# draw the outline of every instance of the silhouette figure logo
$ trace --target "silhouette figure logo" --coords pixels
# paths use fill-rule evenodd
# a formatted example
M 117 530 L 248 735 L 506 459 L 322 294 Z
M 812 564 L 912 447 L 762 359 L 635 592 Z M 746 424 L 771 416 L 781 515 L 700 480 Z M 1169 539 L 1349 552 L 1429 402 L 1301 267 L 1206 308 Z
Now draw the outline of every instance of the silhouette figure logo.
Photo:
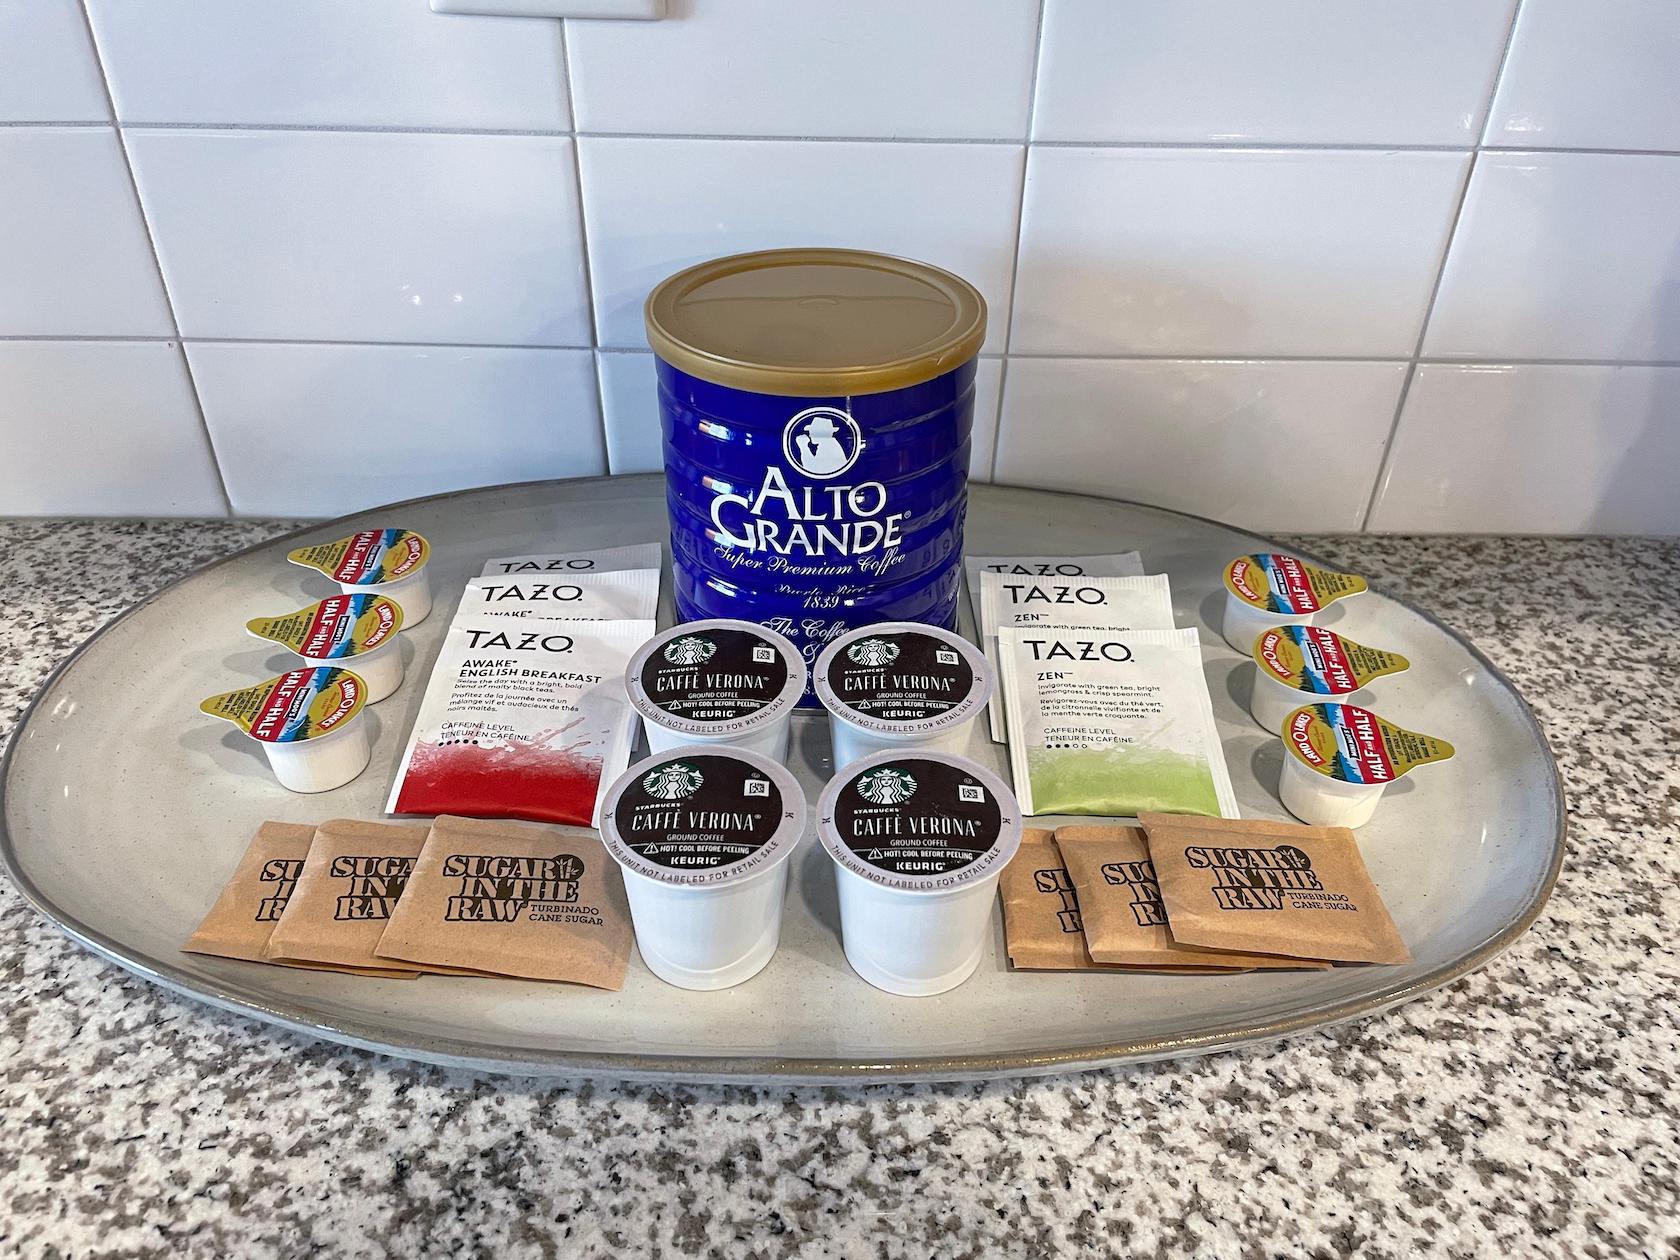
M 829 479 L 842 474 L 854 465 L 861 454 L 864 444 L 859 425 L 846 411 L 824 405 L 801 411 L 790 419 L 784 430 L 784 456 L 788 464 L 806 476 L 817 479 Z

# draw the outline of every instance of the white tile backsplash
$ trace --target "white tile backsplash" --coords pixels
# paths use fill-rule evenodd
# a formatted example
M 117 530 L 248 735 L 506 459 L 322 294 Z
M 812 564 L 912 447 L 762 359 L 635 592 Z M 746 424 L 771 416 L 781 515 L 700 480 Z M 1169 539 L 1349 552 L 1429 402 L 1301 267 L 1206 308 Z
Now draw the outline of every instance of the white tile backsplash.
M 1341 531 L 1360 529 L 1406 371 L 1402 363 L 1063 359 L 1037 358 L 1009 362 L 999 429 L 996 480 L 1001 483 L 1064 490 L 1148 503 L 1262 530 Z
M 661 21 L 528 20 L 437 13 L 417 0 L 0 0 L 0 512 L 220 512 L 225 478 L 238 512 L 323 513 L 490 480 L 658 468 L 658 419 L 641 311 L 648 289 L 681 266 L 733 251 L 825 243 L 928 259 L 976 282 L 992 316 L 978 377 L 971 475 L 1140 498 L 1262 528 L 1345 529 L 1391 529 L 1680 530 L 1672 475 L 1680 456 L 1680 10 L 1677 0 L 1194 0 L 668 0 Z
M 116 132 L 110 128 L 0 127 L 0 336 L 167 336 L 173 333 L 169 310 Z
M 847 0 L 842 5 L 808 0 L 689 0 L 658 23 L 585 21 L 568 23 L 567 45 L 580 130 L 669 134 L 1022 139 L 1025 135 L 1037 18 L 1036 5 L 1018 0 Z
M 1460 153 L 1069 148 L 1034 148 L 1029 159 L 1010 350 L 1040 354 L 1217 356 L 1232 355 L 1409 356 L 1414 349 L 1469 160 Z
M 472 129 L 561 130 L 570 126 L 559 24 L 433 14 L 423 0 L 295 0 L 231 3 L 227 0 L 87 0 L 119 116 L 124 122 L 429 127 Z
M 602 351 L 597 356 L 610 472 L 629 473 L 660 471 L 663 467 L 662 437 L 654 359 L 650 352 Z M 985 356 L 977 363 L 969 475 L 971 481 L 990 481 L 999 410 L 1002 360 Z
M 677 270 L 706 258 L 738 251 L 803 244 L 867 248 L 935 263 L 966 277 L 983 292 L 990 309 L 987 349 L 1001 350 L 1008 306 L 1022 163 L 1022 148 L 1003 145 L 629 139 L 583 137 L 579 142 L 592 280 L 600 345 L 611 347 L 644 348 L 642 305 L 651 287 Z
M 78 0 L 0 0 L 0 121 L 35 122 L 109 121 L 110 113 L 103 80 Z
M 591 342 L 571 140 L 559 137 L 141 129 L 128 132 L 137 178 L 182 332 L 186 337 L 585 346 Z
M 1424 347 L 1429 356 L 1488 359 L 1525 358 L 1680 360 L 1680 156 L 1559 153 L 1485 153 L 1478 158 Z
M 1047 0 L 1033 134 L 1040 140 L 1470 145 L 1477 139 L 1516 0 L 1356 0 L 1197 0 L 1193 3 L 1163 3 L 1158 0 Z
M 23 515 L 99 515 L 224 516 L 227 508 L 179 345 L 163 342 L 17 340 L 0 343 L 0 513 Z
M 1524 0 L 1505 71 L 1491 110 L 1485 141 L 1491 145 L 1540 148 L 1680 149 L 1680 4 L 1665 0 Z
M 1412 532 L 1523 532 L 1680 534 L 1680 368 L 1591 365 L 1424 365 L 1411 386 L 1397 432 L 1387 474 L 1371 520 L 1372 529 Z
M 606 472 L 591 352 L 463 347 L 189 344 L 189 358 L 235 513 L 336 515 L 379 504 L 460 487 Z

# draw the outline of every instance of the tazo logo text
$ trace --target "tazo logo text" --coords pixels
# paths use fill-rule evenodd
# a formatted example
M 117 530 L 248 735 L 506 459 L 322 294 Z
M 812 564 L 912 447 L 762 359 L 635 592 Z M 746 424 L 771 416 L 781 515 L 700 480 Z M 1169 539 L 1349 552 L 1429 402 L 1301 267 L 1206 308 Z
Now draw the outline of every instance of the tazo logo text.
M 544 651 L 554 653 L 567 653 L 573 650 L 576 641 L 569 635 L 497 630 L 493 631 L 468 628 L 469 647 L 474 650 L 485 648 L 519 651 Z
M 338 921 L 386 920 L 401 896 L 415 865 L 414 857 L 346 856 L 334 858 L 329 869 L 330 877 L 349 881 L 344 891 L 336 900 L 333 918 Z
M 1323 891 L 1323 885 L 1312 869 L 1310 857 L 1298 847 L 1284 845 L 1273 848 L 1237 848 L 1190 846 L 1184 852 L 1189 867 L 1213 871 L 1215 881 L 1212 892 L 1220 908 L 1228 910 L 1282 910 L 1286 891 Z
M 1058 640 L 1024 639 L 1023 643 L 1029 647 L 1035 661 L 1104 661 L 1112 663 L 1124 663 L 1133 659 L 1132 650 L 1122 642 L 1078 639 Z
M 446 856 L 441 872 L 444 878 L 461 880 L 460 892 L 448 898 L 443 919 L 448 922 L 514 922 L 528 906 L 533 908 L 550 905 L 570 905 L 577 902 L 584 865 L 579 857 L 569 854 L 542 857 L 454 854 Z

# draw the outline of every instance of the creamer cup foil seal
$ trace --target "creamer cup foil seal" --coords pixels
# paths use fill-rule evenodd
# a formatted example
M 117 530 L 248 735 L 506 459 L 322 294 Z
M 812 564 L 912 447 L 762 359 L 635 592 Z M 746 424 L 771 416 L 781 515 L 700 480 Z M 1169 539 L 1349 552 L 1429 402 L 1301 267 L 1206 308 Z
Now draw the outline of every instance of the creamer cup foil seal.
M 802 655 L 785 637 L 766 627 L 745 621 L 712 619 L 678 625 L 651 639 L 635 653 L 626 672 L 627 689 L 633 706 L 647 720 L 678 734 L 713 739 L 737 735 L 771 724 L 796 707 L 805 690 L 807 673 Z
M 401 606 L 385 596 L 366 594 L 340 594 L 282 616 L 252 619 L 245 624 L 252 636 L 276 642 L 311 660 L 334 660 L 362 655 L 388 645 L 402 628 Z
M 201 711 L 230 722 L 261 743 L 284 744 L 323 738 L 347 726 L 365 706 L 367 689 L 362 677 L 348 670 L 329 665 L 288 671 L 265 682 L 212 696 L 200 704 Z
M 823 705 L 853 726 L 867 732 L 891 736 L 908 736 L 935 733 L 965 724 L 986 707 L 992 691 L 991 671 L 981 651 L 961 636 L 933 626 L 909 623 L 884 623 L 853 630 L 826 647 L 815 665 L 814 691 Z
M 1289 625 L 1266 630 L 1257 637 L 1252 655 L 1262 675 L 1302 693 L 1332 696 L 1346 695 L 1363 687 L 1373 679 L 1407 670 L 1411 662 L 1400 654 L 1367 647 L 1321 627 L 1309 625 Z
M 691 745 L 662 753 L 633 765 L 609 787 L 601 812 L 601 835 L 611 855 L 628 871 L 663 884 L 710 887 L 737 883 L 765 872 L 790 855 L 805 830 L 807 809 L 801 785 L 783 766 L 749 750 L 709 745 Z
M 836 864 L 874 884 L 903 891 L 941 893 L 997 877 L 1020 848 L 1022 820 L 1014 796 L 996 775 L 966 758 L 930 751 L 881 752 L 854 763 L 828 783 L 820 797 L 818 837 Z
M 429 558 L 429 544 L 420 534 L 405 529 L 364 530 L 332 542 L 301 547 L 289 552 L 287 558 L 292 563 L 315 569 L 338 582 L 359 586 L 384 584 L 399 581 L 418 573 Z
M 1237 557 L 1225 568 L 1224 585 L 1232 596 L 1257 610 L 1285 616 L 1312 614 L 1337 600 L 1367 591 L 1367 580 L 1356 575 L 1318 568 L 1290 555 L 1279 553 L 1254 553 Z
M 1291 712 L 1283 725 L 1282 736 L 1287 752 L 1302 764 L 1324 777 L 1352 784 L 1379 786 L 1397 779 L 1416 766 L 1447 760 L 1456 753 L 1453 745 L 1442 739 L 1402 728 L 1357 705 L 1326 703 L 1303 706 Z

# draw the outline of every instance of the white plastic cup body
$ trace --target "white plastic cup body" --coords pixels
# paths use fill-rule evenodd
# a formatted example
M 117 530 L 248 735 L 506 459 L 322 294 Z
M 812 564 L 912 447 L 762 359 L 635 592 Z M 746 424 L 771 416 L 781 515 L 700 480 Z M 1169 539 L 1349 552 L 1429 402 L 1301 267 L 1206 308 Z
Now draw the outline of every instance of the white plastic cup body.
M 871 985 L 898 996 L 929 996 L 955 989 L 972 975 L 981 960 L 990 930 L 999 873 L 949 891 L 900 890 L 874 883 L 835 863 L 844 953 L 855 972 Z
M 316 793 L 332 790 L 353 781 L 369 764 L 371 749 L 367 727 L 361 715 L 356 715 L 340 730 L 313 739 L 282 743 L 261 742 L 276 778 L 282 787 L 297 793 Z
M 673 731 L 660 725 L 656 720 L 643 714 L 643 724 L 650 753 L 658 753 L 688 745 L 703 744 L 746 749 L 763 755 L 775 761 L 784 762 L 789 744 L 793 710 L 789 708 L 771 721 L 740 734 L 709 739 L 703 736 Z
M 836 773 L 860 759 L 879 752 L 905 752 L 913 750 L 939 751 L 963 755 L 969 746 L 973 718 L 957 726 L 919 736 L 911 735 L 901 739 L 887 739 L 876 733 L 863 730 L 831 708 L 828 712 L 833 758 L 833 766 Z
M 1282 626 L 1312 624 L 1317 613 L 1282 614 L 1256 608 L 1227 591 L 1222 627 L 1223 636 L 1230 646 L 1245 655 L 1251 654 L 1259 635 L 1267 630 Z
M 1362 689 L 1349 693 L 1331 696 L 1302 691 L 1280 682 L 1262 667 L 1255 665 L 1248 709 L 1254 721 L 1271 735 L 1279 736 L 1290 713 L 1304 705 L 1320 703 L 1352 704 L 1368 708 L 1368 692 Z
M 785 856 L 764 873 L 747 880 L 717 886 L 668 884 L 621 868 L 637 941 L 644 963 L 661 979 L 677 987 L 694 990 L 717 990 L 741 984 L 766 967 L 779 942 L 789 863 Z
M 433 601 L 428 563 L 424 564 L 418 571 L 395 581 L 360 585 L 343 582 L 339 583 L 342 593 L 380 595 L 389 598 L 401 608 L 403 616 L 402 627 L 408 629 L 422 622 L 431 610 Z
M 1290 813 L 1309 825 L 1357 828 L 1372 819 L 1386 784 L 1354 784 L 1331 778 L 1311 769 L 1286 750 L 1280 785 L 1281 801 Z
M 366 684 L 367 691 L 366 704 L 377 703 L 397 690 L 404 678 L 404 667 L 400 636 L 394 635 L 386 642 L 370 651 L 347 658 L 315 658 L 304 655 L 303 659 L 308 667 L 351 668 Z

